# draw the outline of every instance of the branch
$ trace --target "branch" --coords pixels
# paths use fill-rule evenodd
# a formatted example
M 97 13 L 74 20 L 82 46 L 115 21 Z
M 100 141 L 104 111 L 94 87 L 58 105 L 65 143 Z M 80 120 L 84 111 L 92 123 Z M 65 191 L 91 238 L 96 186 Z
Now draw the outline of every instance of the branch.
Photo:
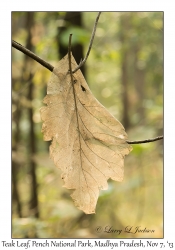
M 163 136 L 158 136 L 158 137 L 150 139 L 135 141 L 125 141 L 129 144 L 139 144 L 152 142 L 163 139 Z
M 23 46 L 19 43 L 13 40 L 12 41 L 12 45 L 13 47 L 27 55 L 39 63 L 46 68 L 52 72 L 54 67 L 50 64 L 45 61 L 29 50 Z M 88 50 L 86 55 L 83 61 L 81 61 L 78 67 L 71 72 L 74 73 L 84 65 L 90 53 L 91 49 L 95 34 L 96 30 L 96 29 L 101 12 L 99 12 L 96 19 L 92 33 Z
M 46 68 L 52 72 L 54 68 L 53 66 L 45 61 L 29 50 L 17 42 L 13 40 L 12 41 L 12 45 L 13 47 L 27 55 L 39 63 Z
M 74 73 L 78 70 L 79 70 L 81 66 L 82 67 L 85 63 L 90 53 L 94 38 L 96 30 L 96 29 L 98 22 L 101 12 L 99 12 L 96 19 L 92 33 L 90 41 L 88 50 L 86 55 L 84 59 L 82 60 L 84 61 L 81 61 L 77 68 L 76 68 L 71 72 Z

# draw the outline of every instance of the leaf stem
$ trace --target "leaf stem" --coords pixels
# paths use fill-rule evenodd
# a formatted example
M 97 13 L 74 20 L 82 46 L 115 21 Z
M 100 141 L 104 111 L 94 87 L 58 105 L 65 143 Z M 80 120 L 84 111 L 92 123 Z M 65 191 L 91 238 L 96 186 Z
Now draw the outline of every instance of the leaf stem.
M 125 141 L 129 144 L 139 144 L 152 142 L 163 139 L 163 136 L 157 136 L 159 137 L 149 139 L 134 141 Z
M 86 184 L 88 187 L 87 183 L 83 170 L 82 161 L 82 157 L 81 152 L 82 154 L 82 149 L 80 135 L 80 129 L 79 120 L 78 111 L 76 97 L 74 83 L 73 79 L 73 75 L 71 61 L 71 44 L 72 34 L 70 34 L 69 39 L 68 53 L 69 65 L 69 71 L 71 79 L 72 86 L 74 99 L 75 107 L 76 114 L 77 126 L 78 134 L 80 149 L 80 157 L 81 167 L 86 183 Z M 79 176 L 79 184 L 80 182 L 80 174 Z

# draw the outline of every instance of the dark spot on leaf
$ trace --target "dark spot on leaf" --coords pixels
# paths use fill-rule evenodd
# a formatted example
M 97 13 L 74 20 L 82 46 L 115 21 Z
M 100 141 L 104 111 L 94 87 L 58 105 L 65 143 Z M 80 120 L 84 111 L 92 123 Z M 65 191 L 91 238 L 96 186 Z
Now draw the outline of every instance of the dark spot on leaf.
M 72 81 L 74 82 L 74 84 L 78 81 L 76 80 Z
M 81 84 L 82 91 L 86 91 L 86 90 Z

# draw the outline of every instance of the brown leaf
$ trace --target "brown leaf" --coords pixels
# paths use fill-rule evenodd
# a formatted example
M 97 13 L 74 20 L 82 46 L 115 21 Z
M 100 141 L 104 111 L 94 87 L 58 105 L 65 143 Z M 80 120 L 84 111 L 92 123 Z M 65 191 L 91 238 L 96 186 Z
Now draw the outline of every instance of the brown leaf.
M 122 181 L 124 173 L 124 156 L 128 154 L 132 148 L 126 142 L 127 135 L 121 123 L 112 116 L 95 98 L 91 92 L 80 70 L 73 75 L 74 83 L 72 84 L 70 79 L 68 56 L 66 55 L 58 64 L 54 69 L 47 87 L 47 94 L 43 102 L 48 105 L 41 108 L 41 118 L 43 121 L 42 131 L 44 135 L 44 141 L 53 140 L 50 149 L 50 155 L 56 166 L 62 170 L 62 178 L 64 181 L 64 186 L 69 189 L 74 189 L 72 197 L 76 206 L 81 210 L 88 214 L 95 213 L 95 209 L 100 189 L 104 190 L 108 188 L 107 180 L 110 178 L 116 181 Z M 78 66 L 77 65 L 72 55 L 72 69 Z

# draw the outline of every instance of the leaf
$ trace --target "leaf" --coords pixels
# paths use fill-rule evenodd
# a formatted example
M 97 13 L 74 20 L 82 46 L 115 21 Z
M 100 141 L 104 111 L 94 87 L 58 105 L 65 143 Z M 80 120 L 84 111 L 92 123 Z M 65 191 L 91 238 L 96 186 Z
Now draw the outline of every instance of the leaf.
M 72 197 L 76 206 L 81 210 L 88 214 L 95 213 L 95 209 L 100 189 L 104 190 L 108 188 L 107 180 L 110 178 L 116 181 L 122 181 L 124 173 L 124 156 L 128 154 L 132 148 L 126 142 L 127 135 L 121 123 L 112 116 L 95 98 L 91 92 L 80 70 L 73 74 L 74 83 L 72 83 L 69 71 L 68 55 L 66 55 L 58 64 L 54 69 L 47 87 L 47 94 L 43 102 L 48 105 L 41 108 L 41 118 L 43 121 L 42 131 L 44 135 L 44 141 L 52 141 L 50 148 L 50 155 L 56 166 L 62 170 L 62 178 L 64 181 L 64 186 L 68 189 L 74 189 Z M 78 66 L 77 65 L 72 55 L 71 58 L 72 69 Z
M 88 43 L 89 37 L 89 31 L 88 33 L 85 29 L 75 26 L 70 25 L 72 26 L 66 29 L 61 33 L 60 40 L 61 44 L 67 47 L 67 36 L 68 38 L 70 34 L 74 34 L 74 39 L 73 39 L 71 44 L 72 46 L 78 44 L 78 43 L 85 44 L 87 41 Z

